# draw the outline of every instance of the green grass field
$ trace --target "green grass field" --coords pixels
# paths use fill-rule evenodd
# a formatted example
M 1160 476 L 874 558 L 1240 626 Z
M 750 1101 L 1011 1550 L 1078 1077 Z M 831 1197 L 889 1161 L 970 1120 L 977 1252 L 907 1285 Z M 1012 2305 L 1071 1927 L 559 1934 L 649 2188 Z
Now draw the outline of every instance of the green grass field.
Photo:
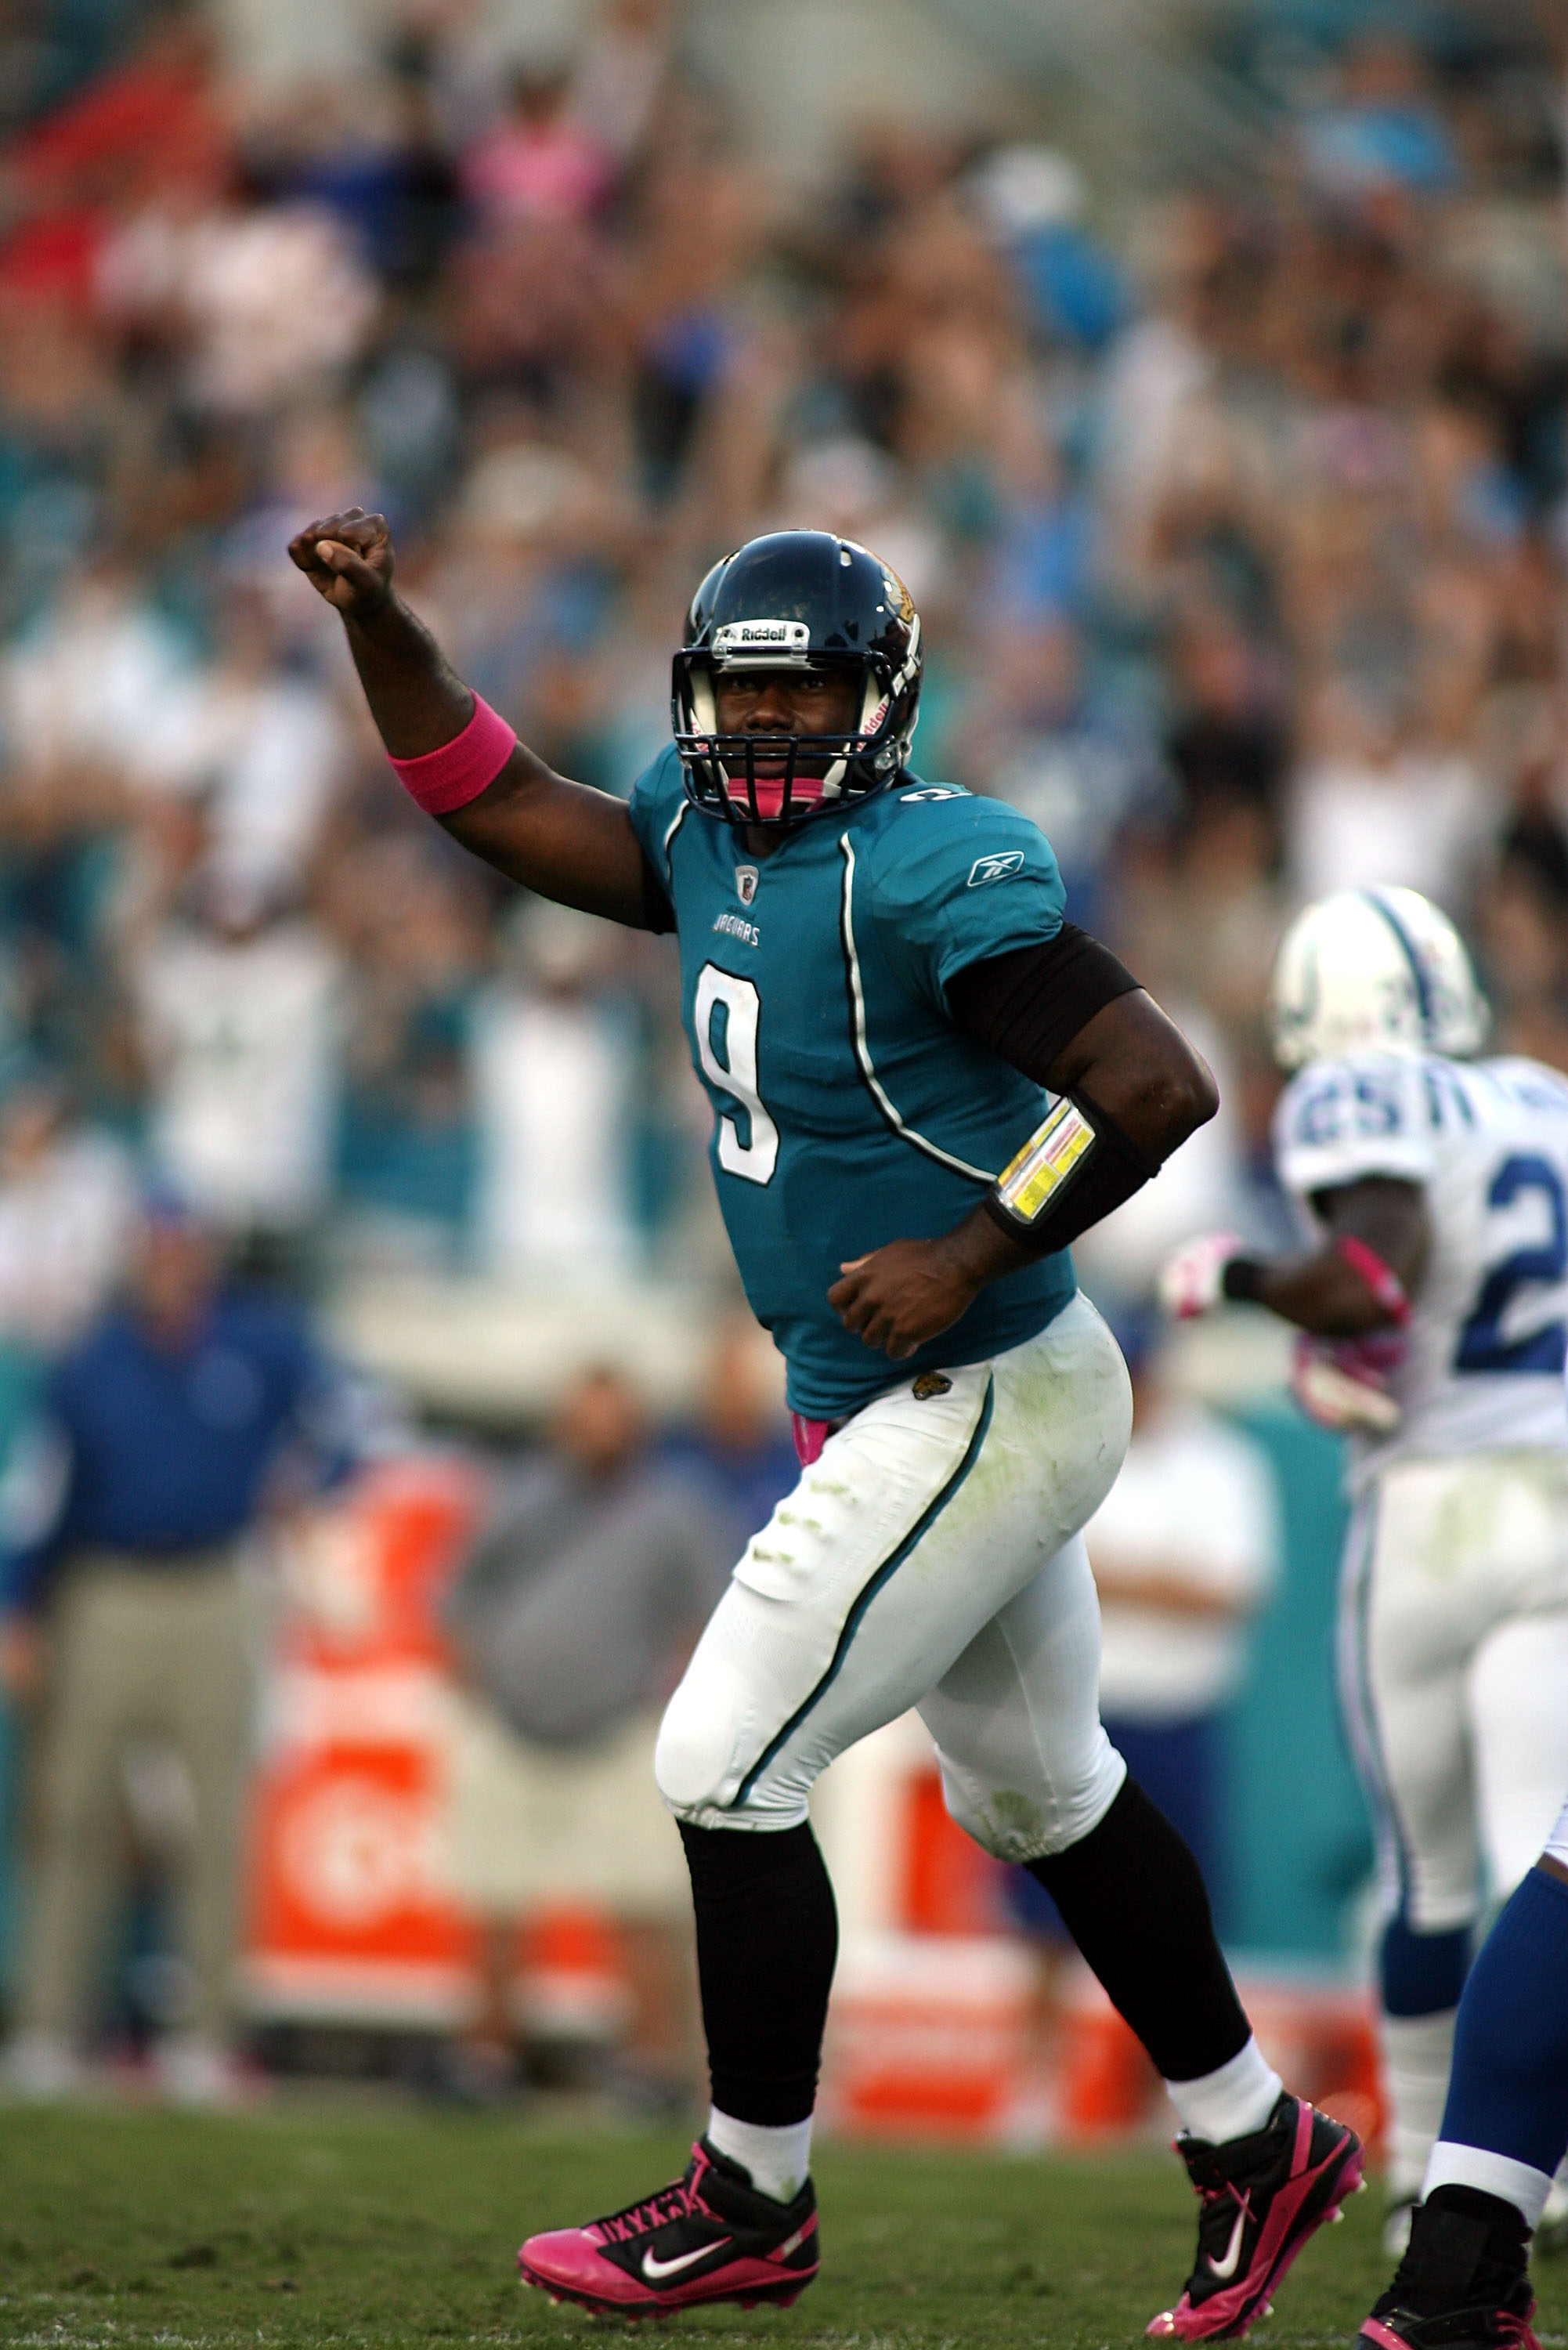
M 512 2119 L 423 2116 L 394 2105 L 379 2111 L 309 2110 L 213 2119 L 111 2110 L 0 2113 L 0 2343 L 22 2345 L 417 2345 L 439 2341 L 579 2345 L 604 2335 L 604 2325 L 517 2287 L 512 2254 L 522 2233 L 614 2206 L 673 2174 L 685 2152 L 678 2138 L 591 2134 Z M 827 2257 L 823 2276 L 791 2313 L 720 2311 L 670 2323 L 649 2340 L 685 2332 L 711 2344 L 893 2350 L 1047 2344 L 1082 2350 L 1137 2342 L 1144 2323 L 1179 2287 L 1193 2246 L 1190 2198 L 1173 2159 L 1152 2150 L 1085 2160 L 826 2147 L 817 2165 Z M 1250 2337 L 1262 2350 L 1345 2341 L 1383 2282 L 1375 2193 L 1356 2198 L 1347 2224 L 1316 2239 L 1280 2293 L 1278 2314 Z M 1539 2276 L 1544 2338 L 1568 2335 L 1568 2262 Z

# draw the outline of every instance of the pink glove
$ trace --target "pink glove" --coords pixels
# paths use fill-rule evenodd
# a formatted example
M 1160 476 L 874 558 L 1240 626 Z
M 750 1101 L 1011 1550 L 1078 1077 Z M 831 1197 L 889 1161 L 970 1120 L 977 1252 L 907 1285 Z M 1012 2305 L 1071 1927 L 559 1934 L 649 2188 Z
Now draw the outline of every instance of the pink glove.
M 1223 1232 L 1201 1235 L 1179 1247 L 1166 1261 L 1157 1279 L 1157 1292 L 1160 1305 L 1174 1319 L 1192 1319 L 1213 1309 L 1223 1300 L 1222 1280 L 1226 1266 L 1244 1251 L 1239 1236 Z
M 1315 1424 L 1336 1431 L 1355 1430 L 1385 1436 L 1398 1427 L 1402 1415 L 1398 1405 L 1386 1390 L 1386 1378 L 1405 1359 L 1406 1340 L 1397 1334 L 1378 1333 L 1355 1339 L 1331 1340 L 1302 1333 L 1295 1341 L 1290 1384 L 1300 1407 Z

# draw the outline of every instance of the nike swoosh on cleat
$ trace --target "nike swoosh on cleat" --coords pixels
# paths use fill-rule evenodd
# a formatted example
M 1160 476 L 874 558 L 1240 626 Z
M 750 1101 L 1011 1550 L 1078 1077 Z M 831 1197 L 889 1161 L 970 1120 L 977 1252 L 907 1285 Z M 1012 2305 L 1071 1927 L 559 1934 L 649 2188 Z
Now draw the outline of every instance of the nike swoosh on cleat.
M 1221 2261 L 1208 2255 L 1208 2264 L 1214 2277 L 1222 2281 L 1229 2279 L 1236 2273 L 1240 2261 L 1241 2240 L 1247 2216 L 1245 2209 L 1239 2210 L 1232 2229 L 1225 2258 Z
M 668 2261 L 660 2261 L 650 2249 L 645 2252 L 641 2265 L 642 2276 L 650 2283 L 658 2282 L 680 2272 L 726 2247 L 732 2240 L 724 2239 L 714 2244 L 702 2246 Z

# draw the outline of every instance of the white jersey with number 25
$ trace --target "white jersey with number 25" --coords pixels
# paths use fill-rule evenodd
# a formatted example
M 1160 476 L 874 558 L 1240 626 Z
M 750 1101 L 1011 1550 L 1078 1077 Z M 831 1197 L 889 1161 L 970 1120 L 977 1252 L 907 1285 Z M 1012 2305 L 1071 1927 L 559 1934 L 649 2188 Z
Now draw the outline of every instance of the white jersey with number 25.
M 1322 1236 L 1311 1205 L 1314 1194 L 1376 1175 L 1405 1180 L 1424 1188 L 1430 1232 L 1429 1253 L 1414 1302 L 1405 1360 L 1387 1381 L 1403 1418 L 1387 1438 L 1359 1440 L 1350 1480 L 1354 1487 L 1394 1460 L 1524 1449 L 1568 1449 L 1564 1371 L 1568 1347 L 1568 1079 L 1522 1056 L 1461 1063 L 1438 1057 L 1367 1052 L 1312 1065 L 1295 1077 L 1281 1098 L 1274 1118 L 1275 1164 L 1310 1232 Z

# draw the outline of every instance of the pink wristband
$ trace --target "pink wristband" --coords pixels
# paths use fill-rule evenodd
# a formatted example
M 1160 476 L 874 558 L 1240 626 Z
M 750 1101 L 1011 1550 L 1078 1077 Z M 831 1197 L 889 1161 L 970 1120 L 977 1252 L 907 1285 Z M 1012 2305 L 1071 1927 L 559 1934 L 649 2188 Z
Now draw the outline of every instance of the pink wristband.
M 479 795 L 495 779 L 518 741 L 513 729 L 475 693 L 472 716 L 461 733 L 431 752 L 405 760 L 389 757 L 389 763 L 406 790 L 423 811 L 437 816 L 456 810 Z
M 1409 1322 L 1411 1310 L 1406 1290 L 1397 1275 L 1367 1244 L 1351 1235 L 1340 1235 L 1334 1243 L 1335 1253 L 1365 1281 L 1378 1304 L 1400 1326 Z

